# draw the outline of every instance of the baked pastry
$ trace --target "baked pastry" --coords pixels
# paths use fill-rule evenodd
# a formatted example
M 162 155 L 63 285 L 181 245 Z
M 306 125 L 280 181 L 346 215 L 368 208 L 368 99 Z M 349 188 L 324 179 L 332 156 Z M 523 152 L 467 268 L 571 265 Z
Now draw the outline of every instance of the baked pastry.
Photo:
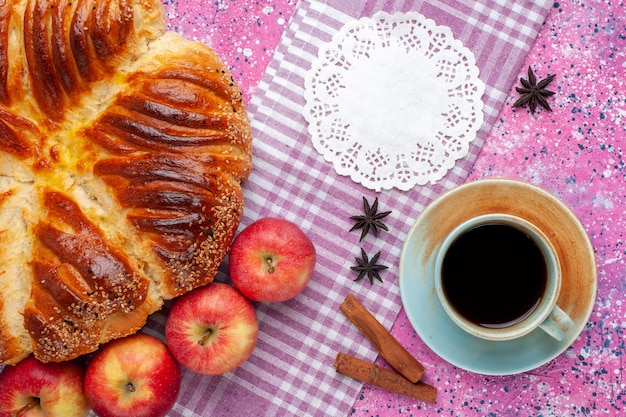
M 227 252 L 243 212 L 243 196 L 240 183 L 250 175 L 252 135 L 241 93 L 224 64 L 210 48 L 167 31 L 164 8 L 160 0 L 9 0 L 0 4 L 0 364 L 14 364 L 32 352 L 41 361 L 64 361 L 96 350 L 101 343 L 136 332 L 165 301 L 212 281 Z

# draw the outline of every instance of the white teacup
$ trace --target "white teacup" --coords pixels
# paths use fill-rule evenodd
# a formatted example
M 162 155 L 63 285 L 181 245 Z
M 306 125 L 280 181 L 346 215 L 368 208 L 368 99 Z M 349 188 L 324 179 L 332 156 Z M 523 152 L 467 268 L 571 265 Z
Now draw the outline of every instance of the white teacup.
M 539 328 L 557 340 L 561 341 L 573 325 L 572 319 L 556 305 L 561 285 L 561 271 L 558 257 L 552 244 L 543 232 L 527 220 L 507 214 L 486 214 L 468 220 L 458 226 L 446 237 L 437 255 L 435 266 L 435 288 L 441 304 L 448 315 L 456 324 L 469 333 L 479 338 L 498 341 L 519 338 Z

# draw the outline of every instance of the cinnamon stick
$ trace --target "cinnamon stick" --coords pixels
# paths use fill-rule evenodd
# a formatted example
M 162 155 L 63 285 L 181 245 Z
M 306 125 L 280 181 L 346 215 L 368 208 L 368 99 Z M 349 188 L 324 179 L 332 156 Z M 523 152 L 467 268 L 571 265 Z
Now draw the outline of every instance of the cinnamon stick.
M 415 383 L 420 380 L 424 372 L 424 366 L 411 355 L 359 301 L 353 294 L 348 294 L 340 307 L 341 310 L 355 326 L 359 329 L 378 351 L 383 358 L 395 369 L 411 382 Z
M 437 396 L 437 389 L 433 386 L 427 384 L 422 381 L 415 383 L 411 382 L 401 375 L 395 372 L 377 365 L 351 356 L 340 351 L 335 358 L 334 365 L 338 373 L 342 374 L 360 381 L 371 384 L 392 392 L 407 396 L 430 403 L 435 403 Z

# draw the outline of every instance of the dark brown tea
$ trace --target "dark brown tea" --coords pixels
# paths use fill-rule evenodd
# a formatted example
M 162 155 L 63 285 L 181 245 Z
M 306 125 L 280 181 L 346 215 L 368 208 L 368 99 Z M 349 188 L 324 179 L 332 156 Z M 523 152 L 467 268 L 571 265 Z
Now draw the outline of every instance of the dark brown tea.
M 468 320 L 485 327 L 498 328 L 510 326 L 520 321 L 533 311 L 540 301 L 545 289 L 547 269 L 545 260 L 538 246 L 527 234 L 510 226 L 495 223 L 476 226 L 458 237 L 449 247 L 442 264 L 442 286 L 451 305 Z

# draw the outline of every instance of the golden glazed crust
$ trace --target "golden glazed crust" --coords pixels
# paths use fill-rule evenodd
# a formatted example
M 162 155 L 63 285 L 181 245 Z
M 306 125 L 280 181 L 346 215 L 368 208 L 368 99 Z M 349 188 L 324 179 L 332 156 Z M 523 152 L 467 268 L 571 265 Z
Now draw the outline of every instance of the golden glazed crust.
M 42 361 L 63 361 L 96 350 L 103 342 L 135 332 L 145 324 L 148 315 L 162 307 L 163 302 L 212 281 L 232 241 L 244 209 L 240 183 L 250 175 L 252 134 L 239 90 L 225 66 L 210 48 L 166 31 L 163 6 L 159 0 L 62 0 L 0 1 L 0 249 L 0 364 L 14 364 L 32 352 Z

